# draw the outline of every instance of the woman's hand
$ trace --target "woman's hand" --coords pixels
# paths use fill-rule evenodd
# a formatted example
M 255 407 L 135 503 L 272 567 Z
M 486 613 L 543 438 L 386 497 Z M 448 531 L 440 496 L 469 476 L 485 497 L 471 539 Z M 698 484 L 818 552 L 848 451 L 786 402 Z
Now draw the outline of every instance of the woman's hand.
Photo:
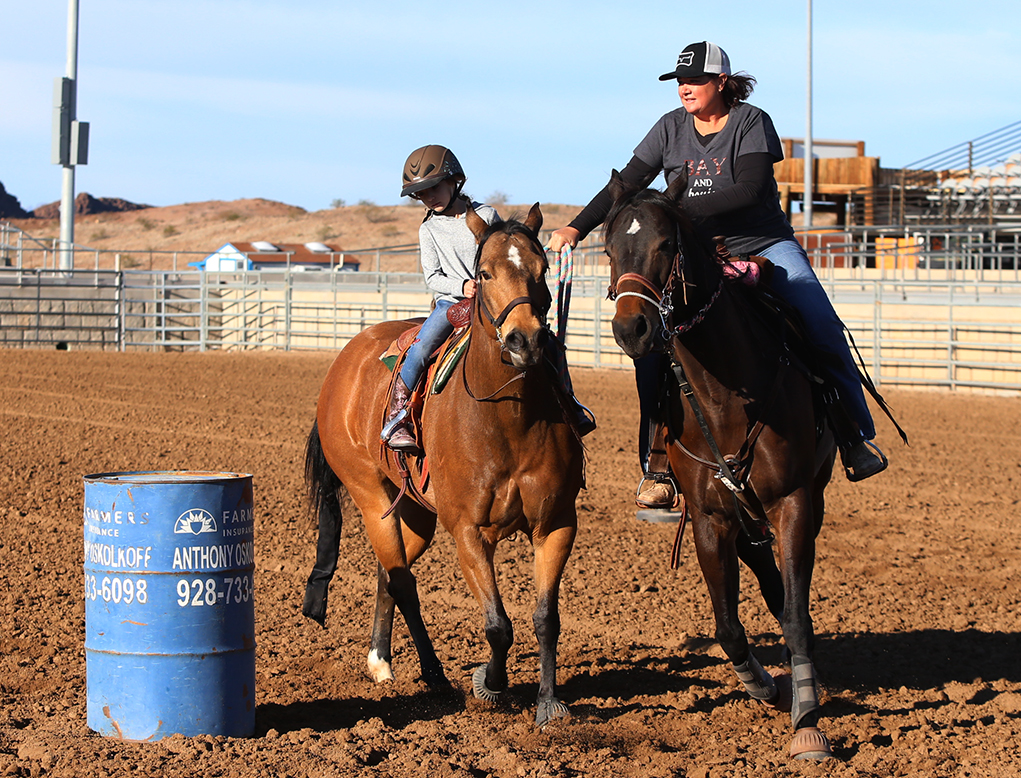
M 477 286 L 475 281 L 471 279 L 464 280 L 463 289 L 463 297 L 468 298 L 474 297 L 476 290 Z
M 559 253 L 564 246 L 568 245 L 572 248 L 576 247 L 579 241 L 580 232 L 576 229 L 568 226 L 558 229 L 551 234 L 550 238 L 545 247 L 548 250 Z

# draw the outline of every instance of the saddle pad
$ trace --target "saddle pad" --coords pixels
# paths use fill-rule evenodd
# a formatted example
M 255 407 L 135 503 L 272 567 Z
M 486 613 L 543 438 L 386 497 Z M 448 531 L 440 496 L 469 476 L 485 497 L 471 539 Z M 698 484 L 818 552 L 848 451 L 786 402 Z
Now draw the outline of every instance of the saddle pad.
M 430 394 L 437 394 L 441 392 L 452 374 L 455 366 L 465 353 L 469 344 L 471 327 L 467 326 L 460 329 L 456 329 L 446 342 L 440 355 L 437 359 Z

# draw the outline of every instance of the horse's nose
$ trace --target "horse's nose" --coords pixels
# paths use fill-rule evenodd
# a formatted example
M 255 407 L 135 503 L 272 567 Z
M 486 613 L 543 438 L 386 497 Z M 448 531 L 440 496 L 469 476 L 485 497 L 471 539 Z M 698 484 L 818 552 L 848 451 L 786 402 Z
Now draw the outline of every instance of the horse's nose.
M 645 314 L 640 313 L 622 320 L 615 318 L 612 323 L 612 329 L 616 342 L 631 358 L 637 358 L 645 355 L 652 349 L 654 329 L 650 320 Z
M 522 367 L 536 364 L 540 361 L 548 340 L 548 333 L 545 327 L 537 327 L 534 331 L 528 333 L 519 328 L 515 328 L 505 335 L 504 346 L 511 355 L 515 364 Z

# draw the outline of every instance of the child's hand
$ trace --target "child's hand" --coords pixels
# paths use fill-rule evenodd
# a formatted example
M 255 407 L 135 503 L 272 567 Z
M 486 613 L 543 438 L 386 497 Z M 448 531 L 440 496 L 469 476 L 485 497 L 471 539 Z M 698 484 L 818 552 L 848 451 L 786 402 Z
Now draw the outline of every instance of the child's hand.
M 474 280 L 469 279 L 464 281 L 463 288 L 463 296 L 466 298 L 470 298 L 475 296 L 477 286 Z

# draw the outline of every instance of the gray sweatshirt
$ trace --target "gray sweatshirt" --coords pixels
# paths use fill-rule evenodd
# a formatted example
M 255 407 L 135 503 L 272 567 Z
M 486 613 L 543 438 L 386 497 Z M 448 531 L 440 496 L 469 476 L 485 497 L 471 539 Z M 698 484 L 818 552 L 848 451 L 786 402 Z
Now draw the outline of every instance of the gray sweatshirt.
M 437 300 L 443 299 L 454 301 L 462 299 L 464 281 L 475 278 L 475 259 L 477 248 L 475 236 L 467 226 L 464 215 L 454 217 L 435 214 L 420 226 L 419 233 L 421 260 L 425 281 Z M 497 212 L 491 207 L 473 201 L 472 206 L 476 212 L 488 225 L 499 219 Z

